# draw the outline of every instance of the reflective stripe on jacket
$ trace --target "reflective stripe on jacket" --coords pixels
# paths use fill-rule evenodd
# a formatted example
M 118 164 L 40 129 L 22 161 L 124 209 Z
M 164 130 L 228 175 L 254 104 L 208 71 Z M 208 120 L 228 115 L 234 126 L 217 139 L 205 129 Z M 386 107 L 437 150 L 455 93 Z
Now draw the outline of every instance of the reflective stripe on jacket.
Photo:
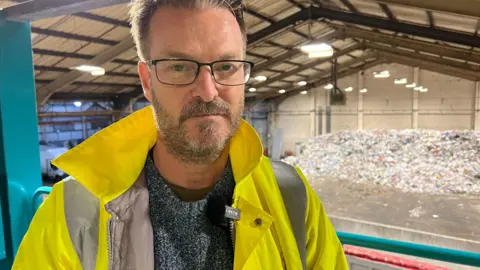
M 148 212 L 148 193 L 143 175 L 143 169 L 148 152 L 156 141 L 157 132 L 151 107 L 147 107 L 98 132 L 83 143 L 72 149 L 54 161 L 54 165 L 68 173 L 70 177 L 54 185 L 52 192 L 36 213 L 20 246 L 12 269 L 131 269 L 154 270 L 153 234 Z M 301 261 L 287 213 L 268 158 L 263 156 L 263 148 L 257 134 L 249 124 L 243 121 L 229 145 L 229 153 L 236 185 L 233 198 L 233 206 L 241 210 L 241 219 L 235 222 L 235 252 L 234 269 L 301 269 Z M 349 269 L 342 247 L 317 195 L 309 186 L 303 174 L 297 169 L 307 188 L 308 203 L 306 213 L 307 269 Z

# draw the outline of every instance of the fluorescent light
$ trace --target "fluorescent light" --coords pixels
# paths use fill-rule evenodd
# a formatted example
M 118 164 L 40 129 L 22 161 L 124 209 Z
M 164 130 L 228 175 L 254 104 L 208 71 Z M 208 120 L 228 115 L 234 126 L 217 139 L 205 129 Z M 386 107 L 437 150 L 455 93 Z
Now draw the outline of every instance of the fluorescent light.
M 99 70 L 96 70 L 91 72 L 91 75 L 96 76 L 101 76 L 105 74 L 105 70 L 103 69 Z
M 297 84 L 301 86 L 303 86 L 307 85 L 307 82 L 305 81 L 299 81 Z
M 267 79 L 267 77 L 265 76 L 263 76 L 259 75 L 261 76 L 257 76 L 256 75 L 255 80 L 260 82 L 268 80 Z
M 324 89 L 329 90 L 333 89 L 333 85 L 331 84 L 329 84 L 325 86 Z
M 331 51 L 323 51 L 313 52 L 309 52 L 308 57 L 311 58 L 316 58 L 329 57 L 333 56 L 334 53 L 332 49 Z
M 249 92 L 255 92 L 256 90 L 256 88 L 249 88 Z
M 353 87 L 347 87 L 346 89 L 345 87 L 345 92 L 349 92 L 353 91 Z
M 406 85 L 406 88 L 414 88 L 417 86 L 415 85 L 417 84 L 414 83 Z
M 389 71 L 385 70 L 387 71 L 378 72 L 374 72 L 374 78 L 386 78 L 390 77 L 390 75 Z
M 330 45 L 323 43 L 312 43 L 310 44 L 302 45 L 301 50 L 307 53 L 317 52 L 321 52 L 328 51 L 332 50 L 332 47 Z
M 78 101 L 75 101 L 73 104 L 77 107 L 81 107 L 82 106 L 82 102 Z
M 278 91 L 281 95 L 282 94 L 286 92 L 286 90 L 284 89 L 282 89 Z
M 394 83 L 397 84 L 405 84 L 407 83 L 407 79 L 406 78 L 403 78 L 399 79 L 395 79 Z
M 305 91 L 301 91 L 300 94 L 304 95 L 307 94 L 307 91 L 303 90 Z
M 75 69 L 79 71 L 85 72 L 89 72 L 90 73 L 96 71 L 105 70 L 101 67 L 89 65 L 81 65 L 74 68 Z
M 360 93 L 366 93 L 368 90 L 365 88 L 364 88 L 360 90 Z
M 423 88 L 419 91 L 422 92 L 428 92 L 428 88 Z
M 414 90 L 419 91 L 424 88 L 422 87 L 424 86 L 418 86 L 414 88 Z

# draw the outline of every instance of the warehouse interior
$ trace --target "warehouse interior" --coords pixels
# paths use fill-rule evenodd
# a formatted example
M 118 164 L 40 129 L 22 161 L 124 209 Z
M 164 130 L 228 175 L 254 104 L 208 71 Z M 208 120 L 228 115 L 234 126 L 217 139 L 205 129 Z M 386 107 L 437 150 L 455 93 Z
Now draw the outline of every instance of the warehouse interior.
M 424 243 L 458 247 L 471 252 L 480 252 L 480 200 L 480 134 L 480 2 L 473 0 L 442 1 L 374 0 L 247 0 L 244 16 L 248 27 L 248 42 L 246 59 L 255 63 L 252 76 L 245 88 L 245 110 L 243 116 L 255 129 L 263 142 L 266 156 L 285 159 L 318 177 L 319 166 L 331 163 L 333 159 L 316 157 L 317 152 L 325 152 L 337 139 L 340 152 L 360 144 L 376 149 L 369 141 L 407 133 L 424 142 L 446 136 L 445 132 L 462 137 L 470 152 L 468 168 L 458 160 L 449 159 L 444 162 L 458 162 L 458 170 L 466 171 L 471 180 L 468 184 L 450 181 L 406 189 L 408 183 L 382 184 L 385 177 L 367 173 L 362 178 L 374 177 L 379 181 L 337 182 L 323 179 L 312 183 L 333 218 L 335 225 L 342 228 L 353 219 L 413 230 L 411 238 L 426 239 Z M 3 134 L 3 151 L 14 157 L 3 161 L 7 178 L 28 178 L 25 188 L 28 193 L 33 193 L 42 174 L 44 180 L 59 181 L 64 175 L 49 164 L 51 160 L 87 139 L 98 131 L 140 109 L 148 106 L 137 73 L 138 58 L 128 22 L 129 0 L 0 1 L 0 106 Z M 347 173 L 342 178 L 360 177 L 350 168 L 334 167 Z M 28 176 L 18 162 L 30 162 Z M 371 217 L 357 209 L 360 200 Z M 442 240 L 419 233 L 415 230 L 439 235 Z M 456 185 L 455 192 L 445 190 L 448 185 Z M 368 139 L 350 139 L 360 133 Z M 18 145 L 23 155 L 13 153 L 18 149 L 9 145 Z M 373 229 L 373 236 L 386 237 Z M 448 265 L 452 269 L 471 269 Z M 344 201 L 349 196 L 359 201 Z M 355 166 L 360 171 L 369 166 Z M 453 211 L 460 214 L 445 217 Z M 11 228 L 21 232 L 25 227 Z M 379 214 L 372 214 L 374 207 Z

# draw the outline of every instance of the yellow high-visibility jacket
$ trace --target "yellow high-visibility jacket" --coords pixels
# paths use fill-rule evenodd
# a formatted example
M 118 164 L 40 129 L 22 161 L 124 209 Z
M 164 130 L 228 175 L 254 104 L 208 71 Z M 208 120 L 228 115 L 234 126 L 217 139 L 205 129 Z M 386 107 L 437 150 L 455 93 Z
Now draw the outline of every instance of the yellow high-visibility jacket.
M 124 269 L 153 270 L 154 261 L 153 248 L 153 233 L 148 212 L 148 192 L 143 175 L 143 170 L 148 152 L 156 141 L 157 132 L 151 107 L 147 107 L 106 128 L 55 160 L 53 164 L 71 176 L 54 185 L 52 192 L 36 213 L 16 255 L 13 268 L 25 270 L 34 269 Z M 241 210 L 241 219 L 235 222 L 234 269 L 303 269 L 294 234 L 269 159 L 263 156 L 263 149 L 260 139 L 252 127 L 243 121 L 229 145 L 229 153 L 236 185 L 233 197 L 233 206 Z M 306 245 L 306 269 L 339 270 L 349 269 L 343 249 L 318 197 L 310 187 L 301 172 L 296 170 L 306 186 L 307 202 L 305 217 Z

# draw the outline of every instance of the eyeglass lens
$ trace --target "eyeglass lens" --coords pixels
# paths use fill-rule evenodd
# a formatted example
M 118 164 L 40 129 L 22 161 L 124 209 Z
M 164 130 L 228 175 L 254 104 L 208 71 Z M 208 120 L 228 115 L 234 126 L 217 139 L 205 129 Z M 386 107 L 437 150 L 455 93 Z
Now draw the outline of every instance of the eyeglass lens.
M 193 61 L 181 60 L 164 60 L 156 63 L 156 71 L 158 80 L 163 83 L 174 85 L 181 85 L 190 84 L 194 82 L 199 71 L 199 64 Z M 212 68 L 213 76 L 216 82 L 223 85 L 228 85 L 232 86 L 245 84 L 249 79 L 251 71 L 251 66 L 249 63 L 241 61 L 220 61 L 213 63 Z

